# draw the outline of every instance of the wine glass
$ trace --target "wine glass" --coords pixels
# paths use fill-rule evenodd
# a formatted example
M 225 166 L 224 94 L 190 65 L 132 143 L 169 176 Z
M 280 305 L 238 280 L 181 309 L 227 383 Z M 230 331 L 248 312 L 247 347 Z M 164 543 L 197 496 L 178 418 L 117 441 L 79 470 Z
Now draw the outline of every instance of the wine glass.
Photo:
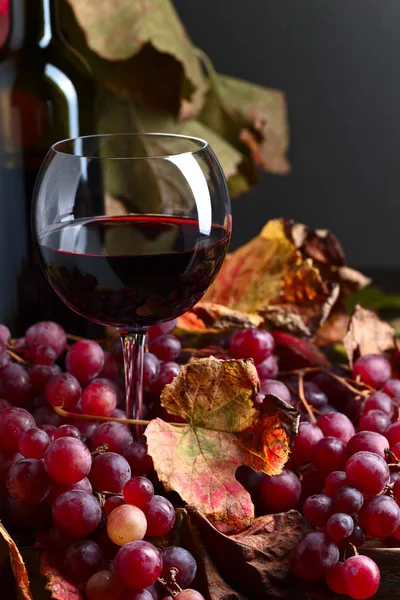
M 43 269 L 52 287 L 69 308 L 95 323 L 116 328 L 120 333 L 123 347 L 126 393 L 126 413 L 128 418 L 142 420 L 142 382 L 145 335 L 149 326 L 171 320 L 187 311 L 202 297 L 216 276 L 227 253 L 231 232 L 230 201 L 225 177 L 216 156 L 206 141 L 197 138 L 170 134 L 147 133 L 96 135 L 61 141 L 53 145 L 45 158 L 36 182 L 32 215 L 34 236 L 37 242 Z

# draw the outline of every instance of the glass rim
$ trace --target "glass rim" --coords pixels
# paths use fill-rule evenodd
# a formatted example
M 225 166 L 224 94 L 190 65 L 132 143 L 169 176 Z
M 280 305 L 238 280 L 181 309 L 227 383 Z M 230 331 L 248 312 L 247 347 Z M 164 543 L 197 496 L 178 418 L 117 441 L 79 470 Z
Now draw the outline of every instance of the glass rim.
M 51 146 L 50 151 L 60 155 L 86 159 L 101 160 L 142 160 L 167 159 L 170 157 L 176 157 L 196 154 L 209 148 L 209 143 L 205 140 L 199 137 L 180 134 L 156 132 L 138 132 L 136 133 L 118 133 L 92 134 L 84 136 L 78 136 L 64 139 L 56 142 Z M 75 142 L 79 141 L 112 138 L 117 138 L 121 139 L 124 138 L 149 138 L 153 137 L 166 138 L 180 140 L 185 140 L 194 144 L 193 150 L 170 152 L 162 154 L 158 154 L 137 156 L 96 156 L 82 152 L 78 153 L 72 150 L 68 151 L 60 149 L 59 146 L 70 144 L 71 145 Z

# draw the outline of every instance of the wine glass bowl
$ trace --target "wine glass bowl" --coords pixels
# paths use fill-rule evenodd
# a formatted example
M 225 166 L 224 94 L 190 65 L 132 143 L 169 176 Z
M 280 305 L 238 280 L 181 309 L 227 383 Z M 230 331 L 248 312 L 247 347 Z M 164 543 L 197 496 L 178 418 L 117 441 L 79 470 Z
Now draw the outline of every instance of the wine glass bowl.
M 66 305 L 79 314 L 96 323 L 116 327 L 121 333 L 124 345 L 127 392 L 127 409 L 130 417 L 141 404 L 141 366 L 145 331 L 149 326 L 175 318 L 190 309 L 205 293 L 220 269 L 228 249 L 231 232 L 230 200 L 224 175 L 214 153 L 205 141 L 185 136 L 150 134 L 97 135 L 57 142 L 50 150 L 39 173 L 35 188 L 33 210 L 33 229 L 43 268 L 51 285 Z M 136 352 L 131 348 L 136 342 Z

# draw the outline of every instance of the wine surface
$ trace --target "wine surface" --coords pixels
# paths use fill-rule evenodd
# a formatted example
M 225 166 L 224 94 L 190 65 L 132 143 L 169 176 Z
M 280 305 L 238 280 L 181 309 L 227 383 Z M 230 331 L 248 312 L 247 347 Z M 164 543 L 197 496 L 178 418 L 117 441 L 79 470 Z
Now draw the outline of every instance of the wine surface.
M 220 269 L 229 245 L 230 235 L 222 226 L 212 225 L 209 235 L 201 234 L 197 220 L 159 216 L 124 216 L 109 218 L 81 219 L 68 224 L 52 228 L 40 236 L 39 245 L 48 278 L 53 287 L 68 306 L 79 314 L 97 323 L 123 328 L 144 327 L 176 317 L 190 308 L 202 297 Z

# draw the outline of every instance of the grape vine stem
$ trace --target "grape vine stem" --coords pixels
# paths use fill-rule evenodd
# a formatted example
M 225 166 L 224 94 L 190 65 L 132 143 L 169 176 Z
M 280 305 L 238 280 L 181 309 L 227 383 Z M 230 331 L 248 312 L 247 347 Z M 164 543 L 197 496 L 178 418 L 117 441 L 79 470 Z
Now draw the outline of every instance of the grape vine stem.
M 317 424 L 317 420 L 315 416 L 311 407 L 307 401 L 305 397 L 304 390 L 304 373 L 305 372 L 301 371 L 298 374 L 299 383 L 299 387 L 298 389 L 299 393 L 299 397 L 301 401 L 308 413 L 313 424 Z
M 129 425 L 148 425 L 152 422 L 149 420 L 144 420 L 132 419 L 109 417 L 91 415 L 87 415 L 79 413 L 73 413 L 65 410 L 59 407 L 54 407 L 53 405 L 53 410 L 59 415 L 66 418 L 74 418 L 84 420 L 96 421 L 109 422 L 116 422 Z M 183 427 L 187 425 L 186 423 L 168 423 L 171 425 L 178 427 Z

